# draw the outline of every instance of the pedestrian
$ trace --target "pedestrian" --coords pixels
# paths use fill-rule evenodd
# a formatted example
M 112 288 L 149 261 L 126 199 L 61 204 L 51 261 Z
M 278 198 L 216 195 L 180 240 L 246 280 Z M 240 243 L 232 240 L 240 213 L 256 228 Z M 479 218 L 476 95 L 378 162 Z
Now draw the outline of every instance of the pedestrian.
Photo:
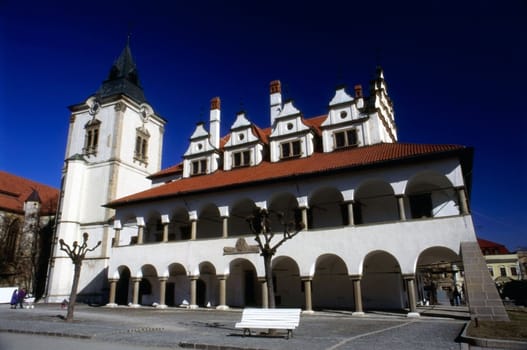
M 11 301 L 10 300 L 11 309 L 16 309 L 18 302 L 18 291 L 19 290 L 15 289 L 12 294 Z
M 26 294 L 26 292 L 24 288 L 21 288 L 19 292 L 18 293 L 18 303 L 21 309 L 23 309 L 23 305 Z M 16 309 L 16 306 L 15 307 Z
M 454 302 L 455 306 L 459 306 L 460 304 L 460 296 L 461 296 L 458 288 L 456 284 L 453 294 Z

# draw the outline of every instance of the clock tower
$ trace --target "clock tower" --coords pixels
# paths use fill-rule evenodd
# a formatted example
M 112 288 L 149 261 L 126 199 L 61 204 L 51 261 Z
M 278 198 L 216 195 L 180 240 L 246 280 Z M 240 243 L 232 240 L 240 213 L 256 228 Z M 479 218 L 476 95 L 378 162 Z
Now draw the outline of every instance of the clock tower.
M 78 292 L 79 300 L 86 299 L 96 302 L 103 302 L 107 294 L 105 290 L 107 282 L 106 270 L 111 253 L 113 229 L 112 225 L 114 210 L 102 206 L 115 199 L 150 188 L 151 182 L 147 177 L 161 169 L 163 136 L 166 121 L 158 115 L 147 101 L 140 83 L 136 66 L 131 53 L 129 42 L 112 66 L 107 78 L 96 92 L 84 101 L 69 107 L 70 112 L 69 129 L 62 175 L 61 196 L 47 290 L 47 302 L 59 302 L 69 297 L 73 275 L 73 263 L 60 249 L 58 242 L 60 238 L 70 245 L 75 241 L 81 241 L 84 231 L 89 234 L 88 245 L 93 246 L 100 240 L 103 244 L 93 252 L 88 253 L 83 264 Z

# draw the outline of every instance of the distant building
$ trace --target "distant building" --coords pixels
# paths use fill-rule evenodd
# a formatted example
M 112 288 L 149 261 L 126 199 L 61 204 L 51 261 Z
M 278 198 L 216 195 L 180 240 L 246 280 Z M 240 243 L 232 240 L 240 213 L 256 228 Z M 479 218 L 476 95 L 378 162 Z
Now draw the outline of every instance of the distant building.
M 282 245 L 275 255 L 272 266 L 276 303 L 280 307 L 302 307 L 308 312 L 321 308 L 351 309 L 358 315 L 365 309 L 407 309 L 409 315 L 416 316 L 416 303 L 430 281 L 425 269 L 444 263 L 463 265 L 472 277 L 486 269 L 477 242 L 469 206 L 473 153 L 473 148 L 457 145 L 399 143 L 393 107 L 382 69 L 378 68 L 365 94 L 359 84 L 350 95 L 343 86 L 337 88 L 330 102 L 319 101 L 329 109 L 325 115 L 306 117 L 291 100 L 283 101 L 280 81 L 272 81 L 269 90 L 269 109 L 265 112 L 269 117 L 269 126 L 262 128 L 251 122 L 244 111 L 240 111 L 226 133 L 221 133 L 221 102 L 217 96 L 211 100 L 209 124 L 199 123 L 191 135 L 182 162 L 161 170 L 162 147 L 165 122 L 146 101 L 128 44 L 112 67 L 108 76 L 96 93 L 70 108 L 71 113 L 63 180 L 63 193 L 56 235 L 68 242 L 79 240 L 83 232 L 88 232 L 93 242 L 102 241 L 102 246 L 87 256 L 81 273 L 80 297 L 111 305 L 204 306 L 220 308 L 267 305 L 267 289 L 263 263 L 246 220 L 256 208 L 266 208 L 271 214 L 270 226 L 279 237 L 285 224 L 302 222 L 305 228 L 298 236 Z M 73 270 L 71 262 L 55 245 L 49 285 L 48 301 L 60 301 L 69 295 Z M 466 282 L 474 312 L 483 311 L 485 317 L 507 318 L 503 305 L 493 303 L 489 308 L 481 298 L 499 297 L 490 277 L 487 284 L 476 278 Z
M 478 243 L 484 256 L 489 272 L 491 276 L 497 284 L 501 285 L 511 280 L 517 280 L 522 278 L 520 262 L 518 253 L 514 252 L 514 253 L 509 252 L 507 248 L 502 244 L 480 238 L 478 238 Z
M 0 240 L 1 244 L 0 263 L 0 286 L 4 287 L 11 286 L 23 287 L 38 297 L 43 295 L 47 275 L 48 263 L 50 257 L 55 214 L 57 210 L 59 190 L 43 184 L 2 171 L 0 171 Z

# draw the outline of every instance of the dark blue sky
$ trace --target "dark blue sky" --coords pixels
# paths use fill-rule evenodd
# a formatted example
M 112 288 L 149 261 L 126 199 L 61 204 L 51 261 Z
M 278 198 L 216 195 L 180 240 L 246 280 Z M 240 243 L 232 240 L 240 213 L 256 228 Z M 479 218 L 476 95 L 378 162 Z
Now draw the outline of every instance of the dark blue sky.
M 178 163 L 197 121 L 208 120 L 209 99 L 219 95 L 222 101 L 222 134 L 229 129 L 240 109 L 246 110 L 250 119 L 262 128 L 269 125 L 269 81 L 281 79 L 285 98 L 291 98 L 306 117 L 324 114 L 338 84 L 345 83 L 351 93 L 355 84 L 362 83 L 365 91 L 378 63 L 384 68 L 389 93 L 394 103 L 400 142 L 459 144 L 475 147 L 471 206 L 478 236 L 503 243 L 511 250 L 527 245 L 525 203 L 527 198 L 527 114 L 524 101 L 527 55 L 527 4 L 524 0 L 496 1 L 440 1 L 435 2 L 365 1 L 254 1 L 42 1 L 0 0 L 0 169 L 50 185 L 58 187 L 64 158 L 69 116 L 67 106 L 81 102 L 97 90 L 126 43 L 127 33 L 131 32 L 131 46 L 146 97 L 155 110 L 168 120 L 164 143 L 163 168 Z

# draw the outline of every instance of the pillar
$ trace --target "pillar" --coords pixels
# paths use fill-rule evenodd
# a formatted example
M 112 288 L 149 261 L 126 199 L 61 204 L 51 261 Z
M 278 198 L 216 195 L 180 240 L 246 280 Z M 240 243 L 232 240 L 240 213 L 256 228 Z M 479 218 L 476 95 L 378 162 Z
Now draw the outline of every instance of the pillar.
M 223 223 L 222 232 L 222 236 L 223 238 L 227 238 L 228 236 L 228 218 L 227 216 L 223 216 L 222 219 L 222 225 Z
M 166 283 L 168 279 L 168 277 L 164 276 L 163 277 L 159 277 L 160 289 L 160 295 L 159 304 L 155 307 L 158 308 L 167 308 L 166 301 Z
M 191 240 L 196 240 L 197 230 L 197 219 L 191 219 Z
M 460 215 L 465 215 L 469 213 L 468 206 L 468 204 L 464 187 L 458 187 L 457 190 L 459 205 Z
M 354 316 L 364 316 L 362 301 L 361 286 L 361 275 L 353 275 L 349 277 L 351 277 L 353 284 L 354 301 L 355 307 L 355 311 L 351 314 Z
M 115 303 L 116 291 L 116 285 L 118 280 L 114 278 L 110 278 L 112 279 L 109 279 L 110 288 L 109 297 L 109 303 L 105 306 L 112 307 L 117 307 L 117 304 Z
M 225 310 L 229 309 L 229 308 L 226 303 L 226 276 L 224 275 L 218 275 L 217 277 L 219 281 L 219 304 L 216 308 L 216 309 Z
M 190 276 L 190 306 L 188 306 L 192 309 L 194 309 L 198 308 L 197 301 L 197 281 L 199 277 L 200 276 Z
M 354 214 L 353 205 L 353 201 L 349 201 L 345 204 L 347 204 L 348 214 L 348 225 L 350 226 L 354 226 Z
M 138 226 L 138 233 L 137 244 L 143 244 L 143 240 L 144 226 Z
M 405 221 L 406 219 L 405 207 L 404 202 L 404 196 L 402 195 L 398 195 L 396 196 L 398 209 L 399 214 L 399 218 L 401 221 Z
M 139 302 L 138 304 L 139 294 L 139 290 L 140 282 L 142 278 L 133 277 L 132 279 L 133 285 L 133 290 L 132 303 L 131 307 L 140 307 Z
M 267 282 L 265 277 L 260 277 L 259 276 L 258 281 L 261 285 L 262 303 L 262 308 L 267 308 L 269 307 L 268 300 L 268 295 Z
M 312 277 L 302 277 L 302 280 L 304 284 L 305 302 L 305 313 L 313 313 L 312 304 L 312 288 L 311 280 L 312 282 Z
M 302 207 L 301 209 L 302 221 L 306 230 L 309 228 L 308 225 L 308 218 L 307 207 Z
M 112 247 L 113 245 L 113 247 L 117 247 L 119 246 L 120 238 L 120 233 L 121 229 L 115 229 L 115 233 L 113 243 Z
M 163 223 L 163 235 L 162 242 L 168 242 L 168 233 L 169 223 Z
M 408 275 L 403 275 L 403 277 L 406 282 L 407 292 L 408 296 L 409 312 L 406 317 L 418 317 L 421 315 L 417 312 L 416 301 L 415 279 L 415 274 L 406 274 Z

